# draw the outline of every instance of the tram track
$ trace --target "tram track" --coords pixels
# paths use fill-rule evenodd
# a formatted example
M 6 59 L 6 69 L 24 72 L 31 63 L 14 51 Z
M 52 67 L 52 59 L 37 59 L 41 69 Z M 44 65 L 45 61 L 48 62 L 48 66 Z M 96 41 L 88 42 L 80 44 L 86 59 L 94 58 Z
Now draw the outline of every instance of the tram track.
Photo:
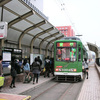
M 71 84 L 68 88 L 62 95 L 58 100 L 63 100 L 63 99 L 65 96 L 70 90 L 73 86 L 75 84 Z
M 57 83 L 55 84 L 44 91 L 36 96 L 37 97 L 32 98 L 32 100 L 34 100 L 40 96 L 41 95 L 45 93 L 58 84 L 60 83 Z
M 30 90 L 32 91 L 29 91 L 23 95 L 30 95 L 31 96 L 31 100 L 67 100 L 65 99 L 70 100 L 76 100 L 76 99 L 78 96 L 81 88 L 84 81 L 76 82 L 78 83 L 74 82 L 76 83 L 72 82 L 57 82 L 53 80 L 52 81 L 46 82 L 47 83 L 40 85 L 42 86 L 40 86 L 36 88 Z
M 65 100 L 64 97 L 65 99 L 67 95 L 67 97 L 72 99 L 69 100 L 76 100 L 74 99 L 71 98 L 75 97 L 73 98 L 77 98 L 77 94 L 78 95 L 76 92 L 75 96 L 71 97 L 69 94 L 73 94 L 73 89 L 79 85 L 76 86 L 77 83 L 64 83 L 66 82 L 63 83 L 59 82 L 61 83 L 56 83 L 48 88 L 44 91 L 40 93 L 36 96 L 31 99 L 34 100 L 48 100 L 46 99 L 50 100 Z M 57 87 L 62 88 L 60 90 L 58 89 L 57 91 Z M 53 97 L 54 96 L 56 97 Z M 49 98 L 46 98 L 47 97 Z M 50 98 L 51 96 L 51 99 Z

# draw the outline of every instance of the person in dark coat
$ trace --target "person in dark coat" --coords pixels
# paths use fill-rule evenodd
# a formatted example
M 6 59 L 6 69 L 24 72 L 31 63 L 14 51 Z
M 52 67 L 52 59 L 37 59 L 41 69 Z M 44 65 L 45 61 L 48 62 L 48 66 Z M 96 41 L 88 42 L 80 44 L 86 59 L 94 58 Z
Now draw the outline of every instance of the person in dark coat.
M 17 65 L 15 68 L 15 69 L 18 75 L 19 73 L 20 75 L 20 70 L 21 66 L 19 64 L 19 60 L 17 59 L 16 58 L 15 62 Z
M 46 70 L 44 74 L 44 78 L 45 77 L 47 76 L 50 77 L 49 73 L 50 75 L 50 62 L 49 55 L 45 60 L 45 68 Z
M 38 58 L 35 58 L 35 60 L 32 64 L 32 71 L 34 75 L 33 80 L 33 85 L 35 83 L 35 79 L 36 79 L 36 83 L 38 83 L 38 76 L 40 73 L 40 69 L 41 71 L 40 67 L 40 63 L 38 62 Z
M 13 88 L 17 87 L 15 85 L 15 81 L 17 73 L 15 69 L 17 66 L 16 62 L 15 61 L 15 57 L 13 56 L 11 60 L 12 60 L 11 63 L 11 74 L 12 80 L 10 85 L 10 89 L 11 88 L 15 87 Z
M 54 58 L 51 58 L 50 61 L 50 67 L 52 75 L 54 76 Z
M 40 56 L 37 57 L 37 58 L 40 64 L 41 67 L 42 64 L 42 59 L 41 61 Z

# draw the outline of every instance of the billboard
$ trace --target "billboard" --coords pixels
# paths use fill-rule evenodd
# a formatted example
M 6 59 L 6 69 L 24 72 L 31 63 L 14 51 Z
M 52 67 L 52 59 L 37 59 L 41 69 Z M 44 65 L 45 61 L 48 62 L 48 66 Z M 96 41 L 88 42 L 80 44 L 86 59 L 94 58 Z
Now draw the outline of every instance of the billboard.
M 7 36 L 7 26 L 8 26 L 7 22 L 0 22 L 0 39 L 8 37 Z

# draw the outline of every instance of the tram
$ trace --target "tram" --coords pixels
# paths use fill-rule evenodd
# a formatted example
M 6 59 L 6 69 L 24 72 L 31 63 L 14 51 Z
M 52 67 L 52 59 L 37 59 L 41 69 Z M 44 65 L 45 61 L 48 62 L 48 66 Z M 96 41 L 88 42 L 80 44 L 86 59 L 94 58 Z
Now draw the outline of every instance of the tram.
M 86 58 L 88 57 L 86 48 L 85 47 L 82 43 L 80 39 L 76 37 L 64 37 L 64 38 L 60 40 L 56 40 L 54 43 L 54 73 L 56 81 L 78 81 L 83 80 L 83 75 L 82 70 L 83 72 L 82 65 L 83 60 L 86 56 Z

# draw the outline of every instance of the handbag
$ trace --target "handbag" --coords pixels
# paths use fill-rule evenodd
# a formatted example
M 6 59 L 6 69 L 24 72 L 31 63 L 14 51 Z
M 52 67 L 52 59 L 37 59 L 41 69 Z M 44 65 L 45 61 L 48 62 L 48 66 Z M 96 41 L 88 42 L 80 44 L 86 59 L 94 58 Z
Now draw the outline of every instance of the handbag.
M 31 75 L 30 77 L 30 72 L 25 78 L 25 81 L 30 82 L 32 79 Z
M 43 71 L 44 73 L 46 70 L 44 66 Z
M 0 76 L 0 87 L 4 85 L 4 77 Z

